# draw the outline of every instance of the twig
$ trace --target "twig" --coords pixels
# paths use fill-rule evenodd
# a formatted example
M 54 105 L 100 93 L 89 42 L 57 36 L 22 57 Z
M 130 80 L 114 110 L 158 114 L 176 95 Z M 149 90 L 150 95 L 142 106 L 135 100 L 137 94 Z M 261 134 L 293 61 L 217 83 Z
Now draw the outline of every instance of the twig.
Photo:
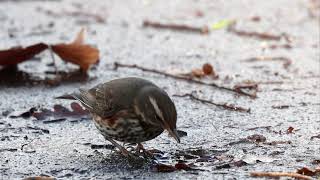
M 251 83 L 243 83 L 237 84 L 233 87 L 235 91 L 240 92 L 245 92 L 244 89 L 251 90 L 254 92 L 252 94 L 256 96 L 256 95 L 258 88 L 258 84 L 254 82 L 249 82 Z
M 320 140 L 320 134 L 318 135 L 312 136 L 310 139 L 312 140 L 316 138 L 319 138 Z
M 219 89 L 245 96 L 252 97 L 250 98 L 254 98 L 258 97 L 254 94 L 246 93 L 247 92 L 238 91 L 234 89 L 226 87 L 220 86 L 214 83 L 209 83 L 193 79 L 189 77 L 178 76 L 173 74 L 168 73 L 154 69 L 151 69 L 139 66 L 135 64 L 129 65 L 131 64 L 124 64 L 117 62 L 114 63 L 115 69 L 116 69 L 120 67 L 127 68 L 131 68 L 138 69 L 143 71 L 150 72 L 162 75 L 169 77 L 186 81 L 192 83 L 197 84 L 214 87 Z
M 287 172 L 251 172 L 250 175 L 254 177 L 289 177 L 305 180 L 310 180 L 313 179 L 309 176 L 302 175 L 297 173 Z
M 274 106 L 270 106 L 274 109 L 288 109 L 288 108 L 293 106 L 288 105 L 272 105 Z
M 281 61 L 283 62 L 283 66 L 286 70 L 292 63 L 291 59 L 290 59 L 286 57 L 278 56 L 280 57 L 267 57 L 261 56 L 263 57 L 255 57 L 244 60 L 242 61 L 248 62 L 263 61 Z
M 248 131 L 252 130 L 261 129 L 265 129 L 269 130 L 273 127 L 271 126 L 263 126 L 259 127 L 255 127 L 247 129 Z
M 232 23 L 228 28 L 228 31 L 235 34 L 239 36 L 249 37 L 256 38 L 264 40 L 269 40 L 280 41 L 283 36 L 284 38 L 284 35 L 283 34 L 279 35 L 270 34 L 265 32 L 262 33 L 260 32 L 247 31 L 236 29 L 236 23 Z
M 57 119 L 56 119 L 41 121 L 45 124 L 54 123 L 61 122 L 66 120 L 66 118 L 59 118 Z
M 209 30 L 207 26 L 201 27 L 194 27 L 185 25 L 175 24 L 164 24 L 156 22 L 153 22 L 146 20 L 143 22 L 143 26 L 146 27 L 151 27 L 161 29 L 167 29 L 179 31 L 186 31 L 199 33 L 204 34 L 208 34 L 209 32 Z
M 208 100 L 202 99 L 199 98 L 194 96 L 193 94 L 187 93 L 186 94 L 180 95 L 174 95 L 172 96 L 181 97 L 190 97 L 190 99 L 202 102 L 203 103 L 215 105 L 215 106 L 224 108 L 225 109 L 234 111 L 250 113 L 250 109 L 245 108 L 241 107 L 238 107 L 233 105 L 229 105 L 225 103 L 223 104 L 216 103 Z

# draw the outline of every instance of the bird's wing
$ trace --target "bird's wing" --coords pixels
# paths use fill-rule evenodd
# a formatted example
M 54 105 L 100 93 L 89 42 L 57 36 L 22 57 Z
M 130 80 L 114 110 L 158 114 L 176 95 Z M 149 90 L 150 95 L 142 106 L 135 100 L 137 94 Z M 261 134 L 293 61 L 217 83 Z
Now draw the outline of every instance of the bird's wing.
M 115 107 L 113 103 L 109 100 L 112 98 L 108 96 L 111 96 L 106 92 L 103 84 L 100 84 L 89 90 L 79 89 L 81 96 L 82 103 L 88 108 L 91 112 L 96 114 L 103 118 L 107 118 L 112 116 L 114 115 L 122 109 L 120 109 Z

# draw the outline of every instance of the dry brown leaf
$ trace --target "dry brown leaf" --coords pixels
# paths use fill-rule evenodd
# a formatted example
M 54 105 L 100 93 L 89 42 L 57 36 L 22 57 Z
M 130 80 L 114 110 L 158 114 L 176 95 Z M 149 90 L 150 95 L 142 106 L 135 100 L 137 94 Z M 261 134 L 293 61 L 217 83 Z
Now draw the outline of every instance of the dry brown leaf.
M 72 43 L 68 44 L 63 43 L 54 45 L 51 46 L 52 49 L 62 60 L 70 62 L 76 64 L 80 66 L 82 70 L 87 71 L 90 65 L 93 64 L 97 63 L 99 59 L 99 50 L 96 48 L 86 44 L 83 44 L 84 38 L 84 30 L 82 29 L 78 34 L 74 41 Z
M 73 44 L 77 44 L 81 45 L 79 44 L 84 44 L 85 28 L 84 29 L 83 27 L 77 35 L 75 39 L 72 43 Z
M 30 59 L 36 55 L 48 48 L 49 47 L 45 44 L 43 43 L 36 43 L 38 44 L 31 45 L 27 47 L 21 48 L 23 47 L 17 47 L 6 50 L 4 50 L 0 51 L 0 65 L 5 66 L 15 65 L 24 61 Z

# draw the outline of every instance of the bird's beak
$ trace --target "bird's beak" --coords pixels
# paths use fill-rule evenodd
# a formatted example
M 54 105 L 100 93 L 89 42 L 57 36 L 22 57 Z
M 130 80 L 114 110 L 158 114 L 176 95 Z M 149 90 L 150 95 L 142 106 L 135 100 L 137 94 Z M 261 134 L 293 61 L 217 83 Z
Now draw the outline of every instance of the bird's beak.
M 167 129 L 170 135 L 179 143 L 180 143 L 180 138 L 176 129 L 173 129 L 173 130 L 169 128 Z

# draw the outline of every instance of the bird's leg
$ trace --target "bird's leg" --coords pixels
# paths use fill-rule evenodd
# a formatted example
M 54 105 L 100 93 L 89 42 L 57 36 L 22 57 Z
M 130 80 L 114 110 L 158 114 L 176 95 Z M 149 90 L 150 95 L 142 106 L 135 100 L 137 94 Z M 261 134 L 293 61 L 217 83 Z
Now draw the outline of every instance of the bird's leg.
M 128 157 L 130 153 L 122 146 L 117 143 L 117 142 L 112 139 L 108 137 L 105 137 L 105 139 L 109 141 L 116 147 L 120 150 L 121 154 L 125 156 L 126 157 Z

